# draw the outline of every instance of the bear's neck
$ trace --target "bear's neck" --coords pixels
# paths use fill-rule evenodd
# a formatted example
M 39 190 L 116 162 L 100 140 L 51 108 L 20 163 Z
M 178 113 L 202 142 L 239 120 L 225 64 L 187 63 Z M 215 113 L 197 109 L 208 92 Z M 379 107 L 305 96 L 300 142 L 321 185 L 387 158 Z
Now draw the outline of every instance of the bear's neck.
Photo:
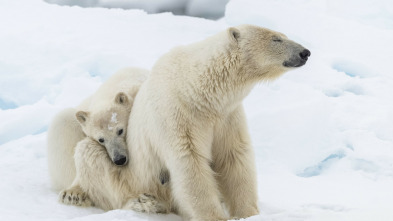
M 219 117 L 231 112 L 240 105 L 243 99 L 248 95 L 252 88 L 253 84 L 246 79 L 241 78 L 242 72 L 240 57 L 237 47 L 227 45 L 224 51 L 221 44 L 209 49 L 209 54 L 203 57 L 199 56 L 196 60 L 202 65 L 197 67 L 197 74 L 193 77 L 188 77 L 183 81 L 186 82 L 186 91 L 183 97 L 193 110 L 197 109 L 200 113 L 210 117 Z M 203 50 L 206 55 L 206 50 Z

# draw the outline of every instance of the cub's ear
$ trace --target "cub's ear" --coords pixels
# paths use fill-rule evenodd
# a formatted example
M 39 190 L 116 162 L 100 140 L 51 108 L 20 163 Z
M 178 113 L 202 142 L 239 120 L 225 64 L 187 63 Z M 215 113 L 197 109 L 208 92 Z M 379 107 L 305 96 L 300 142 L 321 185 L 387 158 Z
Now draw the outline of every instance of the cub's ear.
M 240 31 L 237 29 L 233 27 L 229 28 L 228 27 L 227 32 L 228 34 L 230 39 L 234 42 L 237 43 L 239 38 L 240 38 Z
M 89 113 L 87 112 L 82 111 L 78 111 L 75 116 L 76 116 L 77 119 L 80 123 L 81 124 L 87 123 L 86 122 L 89 115 Z
M 129 104 L 129 100 L 127 95 L 125 93 L 121 92 L 120 92 L 116 95 L 115 100 L 115 102 L 118 104 L 125 105 Z

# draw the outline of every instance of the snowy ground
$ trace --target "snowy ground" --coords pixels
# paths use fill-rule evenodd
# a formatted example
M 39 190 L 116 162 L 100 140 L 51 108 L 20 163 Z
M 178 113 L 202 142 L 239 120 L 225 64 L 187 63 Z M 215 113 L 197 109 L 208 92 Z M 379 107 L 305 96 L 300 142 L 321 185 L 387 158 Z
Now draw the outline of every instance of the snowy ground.
M 46 2 L 54 4 L 73 6 L 90 7 L 118 8 L 129 9 L 136 9 L 134 8 L 142 9 L 147 12 L 150 13 L 171 12 L 177 15 L 184 15 L 200 17 L 204 18 L 217 19 L 223 17 L 225 12 L 225 6 L 229 0 L 82 0 L 43 0 Z
M 369 1 L 341 0 L 320 1 L 302 0 L 231 0 L 227 6 L 225 18 L 216 21 L 174 15 L 167 13 L 149 15 L 141 10 L 91 9 L 51 5 L 39 0 L 20 0 L 10 1 L 0 0 L 0 95 L 0 214 L 0 220 L 141 220 L 182 220 L 176 215 L 149 215 L 117 210 L 106 212 L 96 208 L 79 208 L 57 204 L 57 193 L 51 190 L 46 166 L 46 131 L 51 118 L 55 113 L 63 108 L 76 105 L 95 90 L 106 78 L 122 67 L 131 66 L 151 68 L 157 58 L 174 46 L 200 40 L 230 26 L 246 23 L 256 24 L 282 32 L 311 50 L 312 55 L 306 66 L 291 72 L 274 82 L 259 85 L 245 101 L 246 110 L 257 161 L 259 194 L 261 214 L 245 220 L 264 220 L 293 221 L 308 220 L 393 221 L 393 74 L 391 70 L 393 45 L 393 3 L 388 0 Z

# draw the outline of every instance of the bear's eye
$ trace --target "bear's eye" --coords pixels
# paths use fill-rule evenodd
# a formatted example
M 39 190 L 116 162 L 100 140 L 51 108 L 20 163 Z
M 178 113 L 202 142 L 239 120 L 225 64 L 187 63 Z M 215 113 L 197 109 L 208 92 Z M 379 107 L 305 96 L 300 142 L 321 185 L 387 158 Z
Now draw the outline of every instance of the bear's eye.
M 275 42 L 282 42 L 282 39 L 278 38 L 280 37 L 274 36 L 272 40 Z
M 99 141 L 100 143 L 104 143 L 105 140 L 102 138 L 100 138 Z
M 123 132 L 123 129 L 120 129 L 118 132 L 119 137 Z

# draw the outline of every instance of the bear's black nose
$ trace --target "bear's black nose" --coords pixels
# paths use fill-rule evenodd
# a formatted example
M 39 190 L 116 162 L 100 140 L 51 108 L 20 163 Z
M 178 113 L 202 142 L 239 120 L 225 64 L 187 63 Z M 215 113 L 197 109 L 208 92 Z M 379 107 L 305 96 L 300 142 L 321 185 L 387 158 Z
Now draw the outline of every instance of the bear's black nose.
M 308 49 L 304 49 L 300 54 L 299 52 L 299 56 L 304 60 L 307 60 L 308 58 L 311 54 L 311 53 Z
M 125 164 L 127 160 L 127 157 L 122 155 L 119 155 L 119 157 L 118 155 L 114 161 L 115 164 L 119 166 L 120 166 Z

